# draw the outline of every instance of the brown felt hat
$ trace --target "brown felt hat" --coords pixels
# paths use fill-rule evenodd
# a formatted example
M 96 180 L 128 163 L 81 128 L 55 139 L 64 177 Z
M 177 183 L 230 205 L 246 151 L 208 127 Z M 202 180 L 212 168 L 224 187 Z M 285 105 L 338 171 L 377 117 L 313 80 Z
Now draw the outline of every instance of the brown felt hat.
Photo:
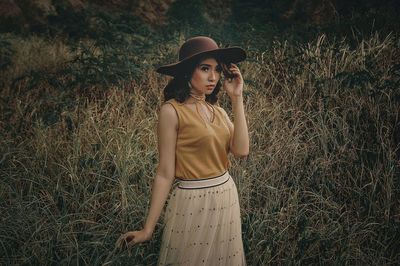
M 183 43 L 179 50 L 179 55 L 178 62 L 158 67 L 156 71 L 159 73 L 172 76 L 176 76 L 180 74 L 184 73 L 193 62 L 195 60 L 205 55 L 209 55 L 217 58 L 221 61 L 225 63 L 237 63 L 246 59 L 246 52 L 240 47 L 219 48 L 216 42 L 212 39 L 208 37 L 203 36 L 199 36 L 188 39 L 185 43 Z

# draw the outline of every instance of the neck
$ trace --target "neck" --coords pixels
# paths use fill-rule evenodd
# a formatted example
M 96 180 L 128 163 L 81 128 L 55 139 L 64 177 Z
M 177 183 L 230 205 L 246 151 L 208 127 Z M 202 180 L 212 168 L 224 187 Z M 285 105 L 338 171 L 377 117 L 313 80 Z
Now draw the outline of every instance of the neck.
M 199 101 L 205 101 L 206 97 L 205 95 L 197 95 L 193 93 L 190 93 L 190 96 L 195 99 Z

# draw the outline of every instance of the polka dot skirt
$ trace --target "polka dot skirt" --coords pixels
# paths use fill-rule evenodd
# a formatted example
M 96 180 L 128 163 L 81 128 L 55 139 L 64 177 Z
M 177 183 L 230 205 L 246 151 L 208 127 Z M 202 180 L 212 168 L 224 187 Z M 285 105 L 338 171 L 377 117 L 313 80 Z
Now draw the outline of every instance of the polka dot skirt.
M 220 185 L 212 187 L 195 189 L 186 189 L 175 187 L 172 191 L 167 206 L 165 216 L 165 225 L 163 233 L 158 265 L 246 265 L 241 232 L 240 208 L 236 186 L 231 176 L 228 181 Z

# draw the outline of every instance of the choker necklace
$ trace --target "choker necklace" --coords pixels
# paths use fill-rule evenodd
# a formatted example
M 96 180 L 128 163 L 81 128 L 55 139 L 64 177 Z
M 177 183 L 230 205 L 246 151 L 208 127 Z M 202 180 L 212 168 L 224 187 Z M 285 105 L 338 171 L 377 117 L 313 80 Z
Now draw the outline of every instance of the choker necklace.
M 190 93 L 190 96 L 195 99 L 199 101 L 205 101 L 206 97 L 205 95 L 203 96 L 196 95 L 192 93 Z

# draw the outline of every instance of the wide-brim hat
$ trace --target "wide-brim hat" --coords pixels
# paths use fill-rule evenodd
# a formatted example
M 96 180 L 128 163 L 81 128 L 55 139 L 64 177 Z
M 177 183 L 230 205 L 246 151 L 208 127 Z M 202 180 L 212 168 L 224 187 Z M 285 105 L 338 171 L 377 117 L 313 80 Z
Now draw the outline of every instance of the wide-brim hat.
M 214 57 L 223 62 L 228 64 L 231 63 L 237 63 L 242 61 L 246 59 L 246 52 L 242 48 L 238 47 L 219 48 L 216 42 L 212 39 L 208 37 L 204 36 L 198 36 L 189 39 L 181 45 L 179 51 L 178 62 L 161 66 L 156 69 L 157 72 L 163 74 L 172 76 L 176 76 L 185 72 L 191 65 L 195 60 L 207 55 Z

